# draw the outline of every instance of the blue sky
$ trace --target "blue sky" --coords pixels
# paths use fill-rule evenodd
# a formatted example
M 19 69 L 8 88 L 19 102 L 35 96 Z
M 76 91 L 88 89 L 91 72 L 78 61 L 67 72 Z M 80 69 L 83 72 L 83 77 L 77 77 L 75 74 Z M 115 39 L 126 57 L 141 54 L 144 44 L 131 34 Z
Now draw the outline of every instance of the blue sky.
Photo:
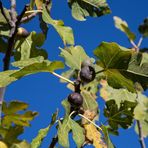
M 112 42 L 116 42 L 121 45 L 127 47 L 131 47 L 131 45 L 128 41 L 125 35 L 114 27 L 113 16 L 118 16 L 127 21 L 128 24 L 132 31 L 136 33 L 137 37 L 136 42 L 138 42 L 140 35 L 137 30 L 138 26 L 148 14 L 148 10 L 147 8 L 148 4 L 148 0 L 140 0 L 142 1 L 134 0 L 128 0 L 108 1 L 113 14 L 108 15 L 98 18 L 88 18 L 86 22 L 81 22 L 77 21 L 72 18 L 71 13 L 66 1 L 59 0 L 55 1 L 53 0 L 53 6 L 51 14 L 53 18 L 57 19 L 61 19 L 66 23 L 64 24 L 73 28 L 75 39 L 75 44 L 83 46 L 86 51 L 87 55 L 93 56 L 93 50 L 103 41 Z M 33 125 L 29 128 L 25 128 L 25 133 L 20 137 L 25 139 L 30 142 L 32 138 L 36 136 L 39 129 L 45 127 L 49 124 L 51 115 L 58 107 L 60 110 L 60 116 L 64 115 L 64 110 L 61 105 L 61 101 L 66 98 L 71 91 L 67 89 L 65 84 L 59 82 L 57 78 L 49 74 L 45 73 L 40 73 L 38 74 L 32 75 L 25 77 L 20 80 L 15 82 L 7 87 L 6 95 L 5 96 L 5 100 L 21 100 L 30 104 L 29 109 L 39 112 L 39 116 L 31 123 Z M 133 128 L 126 130 L 120 130 L 120 136 L 110 136 L 113 142 L 117 148 L 141 148 L 138 141 L 138 137 L 134 132 Z M 50 61 L 51 60 L 63 60 L 59 55 L 60 51 L 57 47 L 63 47 L 62 41 L 58 35 L 53 28 L 49 28 L 48 37 L 43 47 L 48 51 Z M 40 31 L 38 23 L 38 19 L 34 19 L 34 20 L 23 26 L 29 31 L 35 30 L 39 33 Z M 52 138 L 55 134 L 54 127 L 50 132 L 46 138 L 43 143 L 42 148 L 46 148 Z M 24 6 L 24 4 L 30 2 L 28 0 L 21 1 L 17 0 L 17 10 L 20 11 Z M 141 47 L 144 47 L 148 46 L 148 39 L 145 39 L 142 43 Z M 9 6 L 9 1 L 3 0 L 4 5 L 8 8 Z M 105 106 L 101 100 L 100 103 L 100 107 L 102 108 Z M 73 141 L 71 141 L 71 148 L 75 147 Z M 146 139 L 146 144 L 148 147 L 148 139 Z M 57 71 L 58 74 L 62 71 Z M 0 61 L 2 58 L 1 54 Z

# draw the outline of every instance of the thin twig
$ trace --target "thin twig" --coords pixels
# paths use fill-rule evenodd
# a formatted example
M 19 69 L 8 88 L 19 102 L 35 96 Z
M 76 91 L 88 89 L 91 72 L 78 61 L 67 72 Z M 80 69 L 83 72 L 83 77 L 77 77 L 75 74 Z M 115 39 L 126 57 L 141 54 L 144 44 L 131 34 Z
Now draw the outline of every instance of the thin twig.
M 91 123 L 100 130 L 102 131 L 101 127 L 100 127 L 92 121 L 83 115 L 81 114 L 77 114 L 80 116 L 84 118 Z
M 135 41 L 130 40 L 130 42 L 137 52 L 138 50 L 139 52 L 139 50 L 138 46 L 133 42 Z
M 29 20 L 30 20 L 35 17 L 35 16 L 39 13 L 35 12 L 31 14 L 22 18 L 20 22 L 23 23 Z
M 98 74 L 101 73 L 105 71 L 105 69 L 98 71 L 94 74 Z
M 139 135 L 139 141 L 141 145 L 141 148 L 146 148 L 146 146 L 144 140 L 143 133 L 142 132 L 142 128 L 141 124 L 139 120 L 137 120 L 137 123 Z
M 8 18 L 3 6 L 2 2 L 0 0 L 0 7 L 2 15 L 3 15 L 7 22 L 10 28 L 11 24 L 10 26 L 11 23 L 11 20 Z
M 25 14 L 34 13 L 42 13 L 42 10 L 28 10 L 30 11 L 26 11 Z
M 138 44 L 137 45 L 138 49 L 140 47 L 143 40 L 143 38 L 142 36 L 139 40 Z
M 72 84 L 73 86 L 74 84 L 74 82 L 58 74 L 54 72 L 49 72 L 52 74 L 61 79 L 63 79 L 63 80 L 68 82 Z

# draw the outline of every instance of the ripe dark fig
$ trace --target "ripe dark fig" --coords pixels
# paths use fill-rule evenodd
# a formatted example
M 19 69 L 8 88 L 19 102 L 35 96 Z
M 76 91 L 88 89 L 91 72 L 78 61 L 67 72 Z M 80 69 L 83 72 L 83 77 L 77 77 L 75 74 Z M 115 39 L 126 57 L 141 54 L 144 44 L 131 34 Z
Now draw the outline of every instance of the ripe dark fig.
M 92 64 L 91 60 L 89 59 L 87 59 L 83 61 L 81 65 L 81 69 L 82 68 L 86 66 L 91 66 Z
M 83 99 L 82 95 L 76 92 L 71 93 L 68 97 L 68 100 L 72 106 L 80 107 L 83 103 Z
M 94 68 L 91 66 L 84 66 L 83 68 L 82 66 L 80 73 L 80 77 L 83 82 L 87 82 L 88 83 L 94 80 L 96 75 L 95 72 Z

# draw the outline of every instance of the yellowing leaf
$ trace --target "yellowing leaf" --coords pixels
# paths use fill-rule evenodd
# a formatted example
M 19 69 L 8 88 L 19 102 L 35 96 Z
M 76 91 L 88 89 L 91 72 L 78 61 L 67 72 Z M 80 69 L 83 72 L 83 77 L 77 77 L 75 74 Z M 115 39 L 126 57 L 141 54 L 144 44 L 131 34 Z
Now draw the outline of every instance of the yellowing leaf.
M 120 18 L 116 16 L 114 16 L 115 26 L 117 28 L 126 34 L 129 39 L 130 40 L 134 40 L 135 38 L 135 34 L 132 32 L 130 30 L 126 21 L 124 21 Z
M 27 142 L 25 140 L 19 143 L 15 143 L 9 148 L 31 148 L 31 145 Z
M 87 124 L 85 125 L 84 126 L 84 127 L 86 131 L 86 138 L 91 142 L 92 142 L 95 147 L 96 148 L 107 148 L 105 144 L 101 138 L 101 134 L 96 128 L 93 124 Z
M 0 148 L 9 148 L 7 146 L 4 142 L 0 141 Z

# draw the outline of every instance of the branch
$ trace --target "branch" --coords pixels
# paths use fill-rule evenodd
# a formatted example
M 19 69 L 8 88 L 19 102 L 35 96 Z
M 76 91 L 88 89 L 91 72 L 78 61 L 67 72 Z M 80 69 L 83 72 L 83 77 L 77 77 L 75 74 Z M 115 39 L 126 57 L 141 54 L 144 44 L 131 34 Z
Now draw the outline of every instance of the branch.
M 35 12 L 31 14 L 22 18 L 20 22 L 23 23 L 35 17 L 35 16 L 39 13 Z
M 52 139 L 52 140 L 48 148 L 54 148 L 56 144 L 58 141 L 58 136 L 57 135 L 53 138 Z
M 137 120 L 137 123 L 139 135 L 139 141 L 141 145 L 141 148 L 146 148 L 143 135 L 142 131 L 142 127 L 140 122 L 141 121 Z
M 28 6 L 26 5 L 22 12 L 20 16 L 19 15 L 17 22 L 15 19 L 17 18 L 14 18 L 14 14 L 12 13 L 16 13 L 14 8 L 14 4 L 12 7 L 11 5 L 11 18 L 12 20 L 10 21 L 14 22 L 11 24 L 14 24 L 10 27 L 12 27 L 10 31 L 10 38 L 8 40 L 8 47 L 4 58 L 3 61 L 4 62 L 3 71 L 5 71 L 9 69 L 10 61 L 11 54 L 14 46 L 15 41 L 15 37 L 17 33 L 17 29 L 20 24 L 20 22 L 22 18 L 25 13 L 25 10 L 26 12 Z M 13 1 L 12 5 L 14 3 Z

